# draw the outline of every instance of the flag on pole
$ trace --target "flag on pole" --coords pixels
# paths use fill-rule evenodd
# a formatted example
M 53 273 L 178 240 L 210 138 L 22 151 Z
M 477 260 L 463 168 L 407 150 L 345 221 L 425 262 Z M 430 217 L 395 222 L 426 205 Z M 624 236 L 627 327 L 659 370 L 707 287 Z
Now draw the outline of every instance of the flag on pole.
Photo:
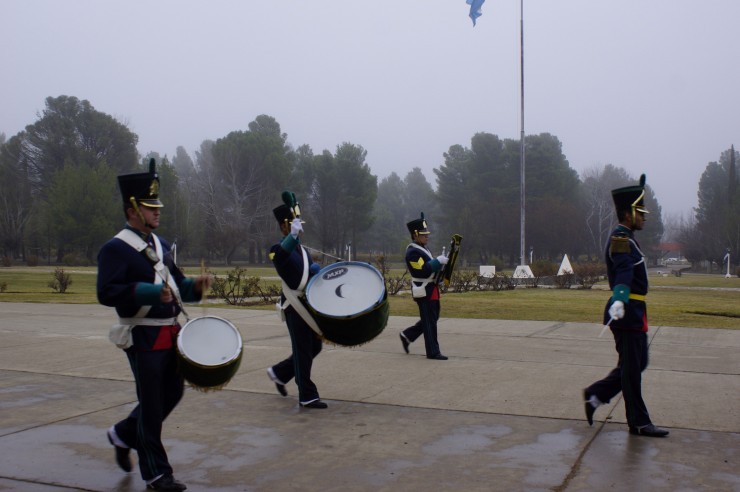
M 466 0 L 466 3 L 471 6 L 469 16 L 472 20 L 474 27 L 476 24 L 476 19 L 482 15 L 481 8 L 485 0 Z

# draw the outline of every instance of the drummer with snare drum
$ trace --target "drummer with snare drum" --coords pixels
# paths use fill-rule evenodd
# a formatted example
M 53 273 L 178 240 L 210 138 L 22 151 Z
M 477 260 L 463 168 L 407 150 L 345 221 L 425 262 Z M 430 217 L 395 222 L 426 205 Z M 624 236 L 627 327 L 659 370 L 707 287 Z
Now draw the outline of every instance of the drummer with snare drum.
M 283 204 L 277 207 L 273 211 L 283 237 L 281 241 L 272 246 L 269 255 L 282 281 L 283 292 L 278 308 L 287 325 L 291 340 L 293 351 L 289 357 L 267 369 L 268 377 L 274 382 L 279 393 L 283 396 L 287 396 L 286 384 L 294 377 L 298 387 L 299 404 L 303 408 L 327 409 L 327 404 L 321 400 L 316 385 L 311 378 L 312 360 L 322 351 L 322 341 L 286 298 L 286 291 L 293 300 L 301 297 L 310 277 L 320 270 L 319 265 L 313 262 L 309 253 L 300 243 L 300 235 L 303 231 L 303 224 L 300 218 L 300 208 L 293 193 L 286 191 L 282 194 Z
M 108 440 L 114 447 L 117 464 L 126 472 L 131 472 L 130 448 L 137 450 L 140 472 L 149 489 L 177 491 L 187 489 L 184 484 L 176 480 L 161 439 L 162 423 L 182 398 L 184 387 L 183 379 L 177 368 L 177 354 L 174 339 L 180 327 L 177 319 L 182 310 L 181 301 L 199 301 L 213 280 L 210 275 L 202 275 L 194 279 L 186 278 L 173 261 L 169 243 L 152 232 L 160 225 L 159 179 L 152 158 L 148 172 L 118 176 L 127 226 L 100 249 L 98 258 L 97 296 L 101 304 L 115 308 L 120 320 L 110 331 L 109 338 L 126 353 L 135 379 L 138 404 L 129 415 L 108 430 Z

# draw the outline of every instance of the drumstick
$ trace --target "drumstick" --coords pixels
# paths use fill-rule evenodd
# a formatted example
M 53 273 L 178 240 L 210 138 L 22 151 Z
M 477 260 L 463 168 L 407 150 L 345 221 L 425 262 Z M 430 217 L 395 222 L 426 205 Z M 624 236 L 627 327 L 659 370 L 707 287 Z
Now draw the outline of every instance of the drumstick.
M 162 280 L 164 287 L 170 290 L 174 299 L 174 301 L 180 308 L 182 313 L 189 322 L 189 315 L 185 309 L 180 297 L 179 293 L 177 293 L 172 289 L 168 280 L 169 275 L 162 274 L 155 266 L 155 271 L 159 276 Z

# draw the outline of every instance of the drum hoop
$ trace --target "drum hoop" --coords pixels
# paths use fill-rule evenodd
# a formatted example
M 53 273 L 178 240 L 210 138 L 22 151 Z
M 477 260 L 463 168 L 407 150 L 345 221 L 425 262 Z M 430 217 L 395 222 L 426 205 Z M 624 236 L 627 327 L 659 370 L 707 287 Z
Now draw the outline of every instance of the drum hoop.
M 240 333 L 236 327 L 229 321 L 223 318 L 216 316 L 209 315 L 191 319 L 187 322 L 178 333 L 177 342 L 178 353 L 191 364 L 199 368 L 206 369 L 215 369 L 225 367 L 233 364 L 237 361 L 241 359 L 243 351 L 243 341 Z M 239 348 L 235 352 L 228 360 L 222 363 L 214 365 L 205 365 L 193 360 L 186 354 L 182 345 L 182 335 L 186 327 L 196 320 L 210 318 L 225 322 L 228 326 L 232 328 L 237 336 Z
M 360 312 L 350 315 L 336 316 L 338 315 L 331 315 L 315 310 L 307 301 L 306 303 L 313 314 L 324 318 L 328 318 L 338 320 L 351 320 L 365 316 L 383 307 L 387 302 L 387 295 L 385 295 L 380 298 L 378 302 L 372 306 Z
M 337 262 L 322 268 L 320 271 L 311 278 L 305 288 L 305 292 L 307 292 L 316 279 L 321 277 L 322 271 L 341 266 L 352 265 L 358 265 L 371 270 L 378 274 L 378 277 L 383 281 L 384 291 L 385 289 L 385 284 L 384 279 L 381 273 L 374 267 L 369 263 L 365 262 L 353 261 L 343 261 L 341 262 Z

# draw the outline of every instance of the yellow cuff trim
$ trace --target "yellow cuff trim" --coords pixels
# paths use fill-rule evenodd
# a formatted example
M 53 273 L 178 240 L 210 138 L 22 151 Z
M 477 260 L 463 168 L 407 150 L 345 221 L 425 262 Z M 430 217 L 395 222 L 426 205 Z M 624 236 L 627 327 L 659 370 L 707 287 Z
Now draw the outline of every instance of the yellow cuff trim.
M 629 299 L 637 300 L 639 301 L 643 301 L 643 303 L 646 299 L 646 295 L 642 295 L 631 293 L 629 295 Z

